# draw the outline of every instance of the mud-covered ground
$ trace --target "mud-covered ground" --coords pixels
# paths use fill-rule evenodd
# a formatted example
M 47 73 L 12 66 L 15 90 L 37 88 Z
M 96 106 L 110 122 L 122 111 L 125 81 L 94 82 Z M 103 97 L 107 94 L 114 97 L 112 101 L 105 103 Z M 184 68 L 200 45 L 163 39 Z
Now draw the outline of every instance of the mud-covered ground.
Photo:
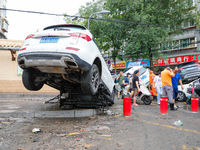
M 161 115 L 159 106 L 156 105 L 156 102 L 152 102 L 150 106 L 141 104 L 139 107 L 132 107 L 131 117 L 123 117 L 123 103 L 120 99 L 111 109 L 111 111 L 117 114 L 110 115 L 104 114 L 82 118 L 47 118 L 49 119 L 41 118 L 0 118 L 0 149 L 5 150 L 56 150 L 85 149 L 98 150 L 107 149 L 138 150 L 158 150 L 165 149 L 163 150 L 196 149 L 200 149 L 200 113 L 191 113 L 188 106 L 184 103 L 178 103 L 180 107 L 178 111 L 171 111 L 169 110 L 167 115 Z M 42 107 L 49 110 L 54 107 L 51 105 L 46 105 L 42 104 L 43 100 L 42 98 L 18 98 L 6 99 L 0 98 L 0 109 L 3 110 L 7 109 L 30 110 L 42 108 Z M 183 122 L 183 126 L 175 126 L 174 122 L 180 120 Z M 42 132 L 35 133 L 31 132 L 35 128 L 39 128 Z

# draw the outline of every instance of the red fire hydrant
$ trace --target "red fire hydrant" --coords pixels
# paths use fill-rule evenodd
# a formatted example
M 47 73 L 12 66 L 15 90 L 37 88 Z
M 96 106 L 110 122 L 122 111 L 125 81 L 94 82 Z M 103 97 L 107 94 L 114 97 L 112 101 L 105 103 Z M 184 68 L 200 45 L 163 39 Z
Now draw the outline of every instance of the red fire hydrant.
M 160 113 L 163 114 L 167 114 L 168 112 L 168 96 L 166 95 L 162 95 L 160 99 Z
M 194 112 L 198 112 L 199 110 L 199 97 L 196 95 L 192 95 L 191 98 L 191 111 Z
M 131 116 L 131 99 L 130 95 L 125 95 L 123 99 L 123 116 Z

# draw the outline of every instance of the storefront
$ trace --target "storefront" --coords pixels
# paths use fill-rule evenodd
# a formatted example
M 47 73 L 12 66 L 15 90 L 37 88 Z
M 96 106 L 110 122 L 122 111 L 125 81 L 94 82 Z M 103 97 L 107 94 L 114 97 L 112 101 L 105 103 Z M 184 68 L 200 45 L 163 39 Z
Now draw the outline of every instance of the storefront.
M 196 55 L 189 55 L 183 56 L 173 57 L 169 57 L 165 59 L 161 58 L 156 60 L 154 60 L 153 65 L 156 66 L 171 65 L 175 65 L 186 62 L 194 61 L 198 63 L 199 61 L 200 63 L 200 54 Z
M 137 60 L 139 61 L 134 61 L 124 62 L 120 62 L 116 63 L 116 69 L 121 70 L 125 70 L 123 69 L 129 68 L 135 66 L 141 66 L 148 67 L 150 63 L 149 60 Z M 112 67 L 114 68 L 114 63 L 112 63 Z
M 153 66 L 159 68 L 155 70 L 162 70 L 164 65 L 169 65 L 173 68 L 174 67 L 178 64 L 192 61 L 199 63 L 200 63 L 200 54 L 196 54 L 198 55 L 189 55 L 173 57 L 167 57 L 166 59 L 162 58 L 161 58 L 154 60 L 153 65 Z M 149 67 L 150 65 L 150 61 L 148 60 L 139 60 L 137 61 L 121 62 L 116 63 L 116 69 L 121 70 L 123 70 L 130 67 L 136 66 L 140 66 Z M 114 68 L 114 63 L 112 63 L 112 67 Z
M 116 69 L 125 69 L 126 67 L 126 62 L 120 62 L 116 63 Z M 112 63 L 112 67 L 115 68 L 114 63 Z

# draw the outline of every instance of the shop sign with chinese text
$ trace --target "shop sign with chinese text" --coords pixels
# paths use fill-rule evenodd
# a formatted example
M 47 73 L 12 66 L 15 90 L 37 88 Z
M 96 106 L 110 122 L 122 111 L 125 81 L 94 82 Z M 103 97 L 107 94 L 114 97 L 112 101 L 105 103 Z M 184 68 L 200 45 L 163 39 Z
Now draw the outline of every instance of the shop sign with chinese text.
M 150 63 L 149 60 L 138 60 L 140 61 L 135 61 L 127 62 L 126 65 L 127 68 L 135 66 L 145 66 L 143 67 L 148 66 L 149 66 Z
M 126 68 L 126 62 L 118 62 L 120 63 L 116 63 L 116 69 L 119 69 Z M 114 63 L 112 63 L 113 68 L 115 68 L 114 65 Z
M 155 60 L 153 65 L 155 66 L 159 65 L 157 66 L 162 65 L 171 65 L 178 64 L 191 61 L 195 61 L 191 59 L 194 57 L 191 57 L 196 55 L 194 55 L 190 56 L 192 55 L 188 55 L 186 56 L 171 57 L 167 58 L 167 60 L 165 60 L 162 58 Z

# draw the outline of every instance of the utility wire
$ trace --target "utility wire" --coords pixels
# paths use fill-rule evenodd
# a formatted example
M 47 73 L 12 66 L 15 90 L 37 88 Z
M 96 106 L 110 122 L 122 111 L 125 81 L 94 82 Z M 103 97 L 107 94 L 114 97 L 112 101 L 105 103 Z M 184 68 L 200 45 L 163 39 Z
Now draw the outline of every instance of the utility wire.
M 63 17 L 78 18 L 87 19 L 96 20 L 107 21 L 121 23 L 125 23 L 137 25 L 153 26 L 167 28 L 169 28 L 169 27 L 170 26 L 163 25 L 159 25 L 144 23 L 138 22 L 126 21 L 120 20 L 106 19 L 100 18 L 88 17 L 78 16 L 63 14 L 46 13 L 44 12 L 30 11 L 22 10 L 10 9 L 4 8 L 0 8 L 0 10 L 14 11 L 18 12 L 29 13 L 41 14 L 46 15 L 63 16 Z M 179 27 L 170 27 L 170 28 L 177 29 L 185 30 L 185 28 Z
M 50 13 L 40 12 L 34 11 L 18 10 L 14 9 L 0 8 L 0 10 L 14 11 L 17 12 L 29 13 L 40 14 L 47 15 L 60 16 L 73 18 L 77 18 L 88 19 L 95 20 L 108 21 L 113 22 L 124 23 L 138 25 L 153 26 L 160 27 L 169 28 L 169 26 L 163 25 L 159 25 L 144 23 L 138 22 L 126 21 L 120 20 L 106 19 L 100 18 L 88 17 L 78 16 L 72 15 L 60 14 Z M 177 27 L 173 27 L 173 29 L 178 29 L 185 30 L 185 28 Z M 196 41 L 198 42 L 188 44 L 186 45 L 190 45 L 200 43 L 200 41 Z M 158 51 L 160 49 L 153 49 L 155 50 L 151 50 L 154 51 Z M 181 47 L 179 46 L 173 48 L 176 48 L 174 49 Z M 136 54 L 139 52 L 134 52 L 136 53 L 132 53 L 132 54 Z M 155 52 L 151 52 L 153 53 Z

